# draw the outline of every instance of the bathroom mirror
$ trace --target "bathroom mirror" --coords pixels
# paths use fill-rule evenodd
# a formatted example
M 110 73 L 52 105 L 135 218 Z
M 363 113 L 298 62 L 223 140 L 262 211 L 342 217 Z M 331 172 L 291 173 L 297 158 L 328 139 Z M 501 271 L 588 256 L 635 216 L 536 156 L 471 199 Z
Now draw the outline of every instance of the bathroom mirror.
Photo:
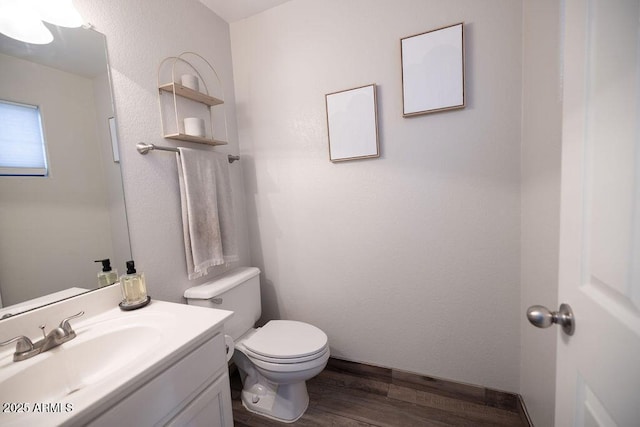
M 401 39 L 402 84 L 403 88 L 403 117 L 411 116 L 461 108 L 465 107 L 464 78 L 464 50 L 463 23 L 457 24 Z
M 370 85 L 333 93 L 326 95 L 327 123 L 328 127 L 330 160 L 334 162 L 367 158 L 379 157 L 379 148 L 377 122 L 376 85 Z
M 110 120 L 114 115 L 105 36 L 90 28 L 64 28 L 46 24 L 54 36 L 54 41 L 46 46 L 23 43 L 0 34 L 0 100 L 38 107 L 47 160 L 47 176 L 0 176 L 0 317 L 11 315 L 97 288 L 97 273 L 102 267 L 93 261 L 110 257 L 113 266 L 121 273 L 131 254 L 120 167 L 114 156 Z

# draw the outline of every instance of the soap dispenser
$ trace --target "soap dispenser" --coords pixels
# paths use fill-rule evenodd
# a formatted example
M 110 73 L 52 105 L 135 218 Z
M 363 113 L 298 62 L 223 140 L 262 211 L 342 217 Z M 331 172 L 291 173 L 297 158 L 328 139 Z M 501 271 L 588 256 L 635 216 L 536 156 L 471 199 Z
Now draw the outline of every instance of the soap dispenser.
M 118 281 L 118 277 L 117 270 L 113 270 L 110 263 L 110 259 L 104 259 L 94 261 L 102 263 L 102 270 L 98 272 L 97 276 L 98 280 L 98 287 L 102 287 L 110 285 Z
M 122 310 L 131 310 L 143 307 L 149 303 L 150 299 L 147 294 L 144 274 L 136 272 L 134 261 L 132 260 L 126 262 L 127 273 L 120 277 L 121 288 L 123 296 L 123 300 L 119 305 Z

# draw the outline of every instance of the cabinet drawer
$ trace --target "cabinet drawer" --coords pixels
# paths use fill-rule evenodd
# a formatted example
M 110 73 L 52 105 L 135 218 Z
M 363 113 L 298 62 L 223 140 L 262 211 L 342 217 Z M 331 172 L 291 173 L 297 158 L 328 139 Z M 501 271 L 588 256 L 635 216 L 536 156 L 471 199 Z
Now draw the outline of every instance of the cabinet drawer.
M 116 425 L 152 426 L 170 419 L 199 394 L 212 380 L 223 372 L 221 368 L 227 369 L 224 339 L 223 334 L 218 334 L 211 339 L 126 397 L 120 402 L 90 423 L 90 426 L 101 426 L 110 427 Z

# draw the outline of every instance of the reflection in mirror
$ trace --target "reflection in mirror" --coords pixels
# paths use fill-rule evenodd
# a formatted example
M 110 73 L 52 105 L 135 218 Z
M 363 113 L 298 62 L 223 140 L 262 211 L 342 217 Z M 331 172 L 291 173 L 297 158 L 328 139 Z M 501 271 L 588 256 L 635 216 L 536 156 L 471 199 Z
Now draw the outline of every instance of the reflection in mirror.
M 110 258 L 114 268 L 124 269 L 124 264 L 131 256 L 120 165 L 114 160 L 109 120 L 114 114 L 104 35 L 91 29 L 58 27 L 47 24 L 54 36 L 54 42 L 47 45 L 36 45 L 20 42 L 0 34 L 0 100 L 39 107 L 47 166 L 47 176 L 0 176 L 0 317 L 11 315 L 98 287 L 97 274 L 102 265 L 93 261 Z

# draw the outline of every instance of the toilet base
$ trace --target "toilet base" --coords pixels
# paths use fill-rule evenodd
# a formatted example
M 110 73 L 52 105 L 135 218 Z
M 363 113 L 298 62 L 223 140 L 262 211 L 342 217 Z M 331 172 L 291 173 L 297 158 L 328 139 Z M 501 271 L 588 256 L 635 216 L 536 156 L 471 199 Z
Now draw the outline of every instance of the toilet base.
M 305 381 L 291 384 L 282 384 L 278 385 L 270 383 L 262 384 L 261 383 L 255 384 L 248 389 L 243 389 L 241 396 L 243 406 L 249 411 L 281 422 L 290 423 L 297 421 L 305 412 L 309 403 L 309 398 Z

